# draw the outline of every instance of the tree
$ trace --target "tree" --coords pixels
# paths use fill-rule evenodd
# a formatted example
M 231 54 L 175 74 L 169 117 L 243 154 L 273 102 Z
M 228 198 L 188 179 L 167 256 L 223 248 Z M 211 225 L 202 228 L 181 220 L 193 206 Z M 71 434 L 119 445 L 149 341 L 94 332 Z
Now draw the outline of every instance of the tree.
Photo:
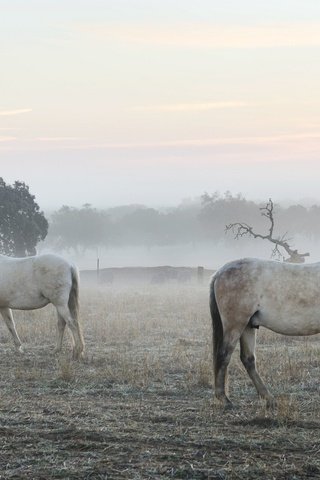
M 261 215 L 269 220 L 270 223 L 269 232 L 264 235 L 253 231 L 253 227 L 245 223 L 236 222 L 226 225 L 226 231 L 232 230 L 236 239 L 248 235 L 254 238 L 259 238 L 263 240 L 267 240 L 274 244 L 274 247 L 272 251 L 272 257 L 281 257 L 285 262 L 294 263 L 302 263 L 305 261 L 305 257 L 311 255 L 308 253 L 300 254 L 297 249 L 293 250 L 290 246 L 288 242 L 287 234 L 285 234 L 280 237 L 274 237 L 274 206 L 273 202 L 270 198 L 266 206 L 260 208 Z M 289 256 L 288 258 L 285 258 L 280 249 L 284 249 Z
M 221 195 L 217 192 L 211 195 L 207 193 L 204 193 L 201 198 L 202 202 L 202 208 L 199 217 L 200 222 L 204 230 L 206 237 L 219 242 L 223 237 L 223 233 L 226 223 L 234 222 L 240 215 L 250 219 L 250 221 L 254 221 L 255 223 L 260 220 L 256 214 L 257 206 L 254 202 L 246 200 L 241 194 L 234 196 L 228 191 Z
M 43 213 L 35 201 L 35 196 L 31 195 L 29 188 L 24 182 L 17 181 L 12 185 L 8 185 L 0 176 L 0 252 L 15 257 L 22 257 L 36 254 L 36 245 L 47 236 L 48 228 L 48 223 Z
M 97 210 L 89 204 L 85 204 L 80 209 L 68 206 L 64 206 L 52 215 L 51 225 L 50 223 L 49 241 L 58 249 L 72 249 L 77 253 L 82 253 L 87 249 L 96 247 L 100 245 L 106 245 L 109 240 L 110 224 L 109 217 L 105 212 Z
M 127 244 L 136 245 L 145 245 L 150 247 L 161 243 L 160 239 L 163 216 L 156 210 L 152 208 L 140 208 L 124 216 L 118 224 L 121 229 L 122 237 Z

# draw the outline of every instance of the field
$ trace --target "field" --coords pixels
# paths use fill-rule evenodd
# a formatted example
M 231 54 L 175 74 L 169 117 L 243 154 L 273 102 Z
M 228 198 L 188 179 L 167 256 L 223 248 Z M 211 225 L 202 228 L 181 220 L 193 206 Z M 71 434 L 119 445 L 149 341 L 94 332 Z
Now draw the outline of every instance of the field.
M 72 362 L 70 358 L 70 338 L 66 335 L 62 355 L 53 355 L 56 326 L 55 311 L 50 307 L 32 312 L 15 312 L 16 324 L 26 352 L 17 356 L 4 324 L 0 330 L 0 385 L 0 479 L 228 479 L 305 479 L 320 478 L 320 403 L 319 394 L 320 360 L 319 337 L 289 338 L 259 330 L 257 351 L 258 369 L 278 400 L 278 407 L 270 412 L 258 398 L 239 360 L 238 350 L 234 355 L 230 366 L 229 393 L 237 408 L 226 412 L 212 400 L 211 334 L 207 285 L 171 285 L 108 286 L 97 288 L 83 288 L 81 292 L 81 316 L 86 344 L 86 355 L 83 363 Z

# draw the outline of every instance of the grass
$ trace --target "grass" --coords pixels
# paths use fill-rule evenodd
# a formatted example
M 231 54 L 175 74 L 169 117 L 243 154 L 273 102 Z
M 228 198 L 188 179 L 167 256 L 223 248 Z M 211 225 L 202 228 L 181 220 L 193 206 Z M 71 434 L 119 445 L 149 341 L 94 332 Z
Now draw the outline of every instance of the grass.
M 51 307 L 31 312 L 15 312 L 17 329 L 25 347 L 25 354 L 16 355 L 4 325 L 0 324 L 0 479 L 42 479 L 47 478 L 82 479 L 209 479 L 307 479 L 320 477 L 319 402 L 320 350 L 317 336 L 306 338 L 291 338 L 273 334 L 262 329 L 258 333 L 257 357 L 260 373 L 278 400 L 278 407 L 270 412 L 258 398 L 239 360 L 239 351 L 234 353 L 230 366 L 229 393 L 238 408 L 225 412 L 212 399 L 211 332 L 207 286 L 186 285 L 177 287 L 171 286 L 107 287 L 103 289 L 81 289 L 81 316 L 86 344 L 86 359 L 81 363 L 71 361 L 71 342 L 67 334 L 62 353 L 57 356 L 53 354 L 56 324 L 55 312 Z

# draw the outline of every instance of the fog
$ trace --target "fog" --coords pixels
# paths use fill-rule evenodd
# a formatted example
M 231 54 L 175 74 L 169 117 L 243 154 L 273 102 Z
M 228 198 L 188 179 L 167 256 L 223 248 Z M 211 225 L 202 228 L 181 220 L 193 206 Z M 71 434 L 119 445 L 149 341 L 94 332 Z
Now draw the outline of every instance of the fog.
M 167 265 L 178 267 L 195 267 L 202 266 L 208 269 L 215 269 L 230 260 L 242 257 L 274 258 L 280 260 L 288 257 L 287 252 L 280 248 L 281 255 L 273 256 L 274 245 L 267 240 L 255 239 L 247 235 L 237 238 L 233 230 L 226 232 L 226 225 L 235 222 L 241 222 L 252 226 L 254 232 L 263 235 L 269 234 L 270 222 L 262 213 L 266 203 L 248 200 L 240 194 L 234 195 L 230 193 L 209 195 L 206 202 L 204 197 L 184 202 L 171 207 L 155 208 L 149 206 L 133 204 L 105 209 L 100 209 L 88 204 L 81 207 L 63 207 L 47 214 L 49 222 L 49 232 L 46 240 L 37 247 L 39 252 L 55 251 L 75 262 L 82 269 L 96 269 L 98 260 L 100 269 L 116 267 L 145 267 Z M 305 262 L 317 262 L 320 258 L 320 205 L 282 204 L 274 203 L 274 238 L 287 241 L 291 249 L 297 249 L 299 253 L 310 253 Z
M 77 264 L 81 270 L 93 270 L 97 268 L 97 258 L 99 262 L 100 269 L 118 267 L 140 267 L 162 266 L 169 265 L 175 267 L 185 267 L 183 266 L 195 267 L 202 266 L 207 269 L 214 270 L 220 267 L 227 262 L 237 258 L 252 257 L 271 259 L 271 246 L 266 242 L 253 241 L 249 242 L 237 240 L 236 239 L 232 247 L 223 243 L 203 243 L 195 245 L 180 245 L 161 247 L 127 247 L 93 250 L 89 250 L 80 255 L 73 252 L 61 250 L 59 253 Z M 314 242 L 309 240 L 304 237 L 300 237 L 301 246 L 312 254 L 306 259 L 306 263 L 315 262 L 320 261 L 320 247 L 319 242 Z M 39 252 L 48 252 L 52 250 L 45 246 L 41 246 Z
M 270 247 L 261 244 L 259 245 L 235 242 L 233 249 L 222 243 L 215 244 L 211 243 L 203 243 L 196 245 L 180 245 L 148 248 L 142 246 L 138 247 L 132 246 L 127 247 L 93 250 L 89 250 L 80 255 L 72 252 L 60 251 L 59 253 L 76 263 L 81 270 L 87 270 L 96 269 L 98 258 L 100 269 L 118 267 L 141 267 L 162 266 L 169 265 L 175 267 L 195 267 L 202 266 L 207 269 L 217 269 L 225 263 L 233 259 L 241 257 L 255 257 L 270 258 Z M 41 247 L 40 252 L 52 251 L 49 248 Z

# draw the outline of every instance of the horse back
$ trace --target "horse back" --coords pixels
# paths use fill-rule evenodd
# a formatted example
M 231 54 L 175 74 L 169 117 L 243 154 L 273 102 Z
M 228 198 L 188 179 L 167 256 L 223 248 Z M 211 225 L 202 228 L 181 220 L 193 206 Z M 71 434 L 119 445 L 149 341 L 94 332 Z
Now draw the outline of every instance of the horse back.
M 320 308 L 320 264 L 296 265 L 273 261 L 254 259 L 243 259 L 228 263 L 216 273 L 214 283 L 217 303 L 225 328 L 232 328 L 236 324 L 243 329 L 254 316 L 254 326 L 263 326 L 279 333 L 291 335 L 308 335 L 320 332 L 320 318 L 319 314 Z
M 69 296 L 73 281 L 73 270 L 76 271 L 74 266 L 60 256 L 51 254 L 47 254 L 34 257 L 33 272 L 35 282 L 39 287 L 45 296 L 52 301 L 52 299 L 59 296 L 63 291 L 66 296 L 66 291 Z

